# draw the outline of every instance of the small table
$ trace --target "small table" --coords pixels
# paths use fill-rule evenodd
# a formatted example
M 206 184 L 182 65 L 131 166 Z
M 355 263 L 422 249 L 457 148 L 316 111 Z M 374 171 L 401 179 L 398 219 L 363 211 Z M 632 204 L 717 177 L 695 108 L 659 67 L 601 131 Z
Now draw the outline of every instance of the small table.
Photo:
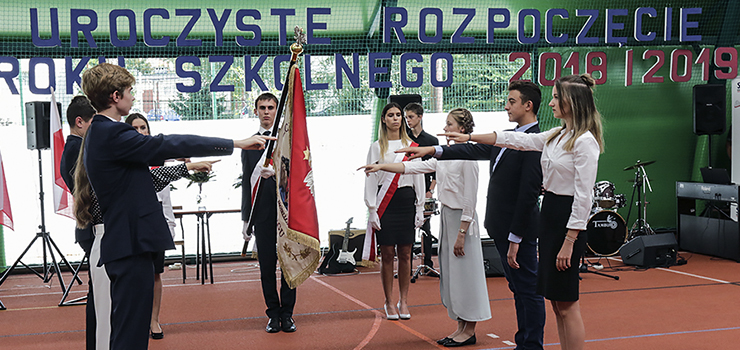
M 213 273 L 209 219 L 213 214 L 222 213 L 236 213 L 241 212 L 241 209 L 199 209 L 197 210 L 174 210 L 175 216 L 179 218 L 182 230 L 185 230 L 182 221 L 182 217 L 186 215 L 195 215 L 197 220 L 196 237 L 196 279 L 200 279 L 203 285 L 210 271 L 210 283 L 214 284 Z M 207 245 L 207 254 L 206 251 L 206 243 Z

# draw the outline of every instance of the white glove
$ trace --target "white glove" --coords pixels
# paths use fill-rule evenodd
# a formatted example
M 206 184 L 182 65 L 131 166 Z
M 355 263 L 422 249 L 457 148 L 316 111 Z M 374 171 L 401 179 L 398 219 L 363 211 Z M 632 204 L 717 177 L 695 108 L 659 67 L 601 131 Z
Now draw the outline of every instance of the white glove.
M 372 228 L 376 230 L 381 230 L 380 219 L 378 215 L 376 210 L 370 210 L 370 212 L 368 220 Z
M 275 172 L 273 167 L 271 166 L 273 165 L 269 165 L 266 167 L 259 166 L 260 170 L 260 176 L 263 178 L 267 179 L 267 178 L 275 176 Z
M 249 242 L 251 239 L 253 235 L 253 231 L 248 234 L 248 223 L 247 221 L 243 221 L 243 230 L 242 232 L 245 242 Z
M 420 228 L 424 223 L 423 206 L 416 208 L 415 221 L 415 228 Z

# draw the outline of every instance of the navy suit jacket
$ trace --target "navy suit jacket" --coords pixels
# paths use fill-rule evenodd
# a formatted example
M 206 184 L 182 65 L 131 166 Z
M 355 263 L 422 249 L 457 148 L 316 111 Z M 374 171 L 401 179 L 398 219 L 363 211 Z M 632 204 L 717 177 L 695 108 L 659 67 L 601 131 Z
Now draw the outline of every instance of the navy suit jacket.
M 140 134 L 131 126 L 125 123 L 113 121 L 102 115 L 95 115 L 87 132 L 84 156 L 84 164 L 91 184 L 99 202 L 105 225 L 105 234 L 101 243 L 101 256 L 98 266 L 122 258 L 148 252 L 159 252 L 175 248 L 162 209 L 157 198 L 148 165 L 160 163 L 167 159 L 176 158 L 227 155 L 233 153 L 233 141 L 227 139 L 186 135 L 167 135 L 147 136 Z
M 67 138 L 60 163 L 60 172 L 62 177 L 70 192 L 74 192 L 74 171 L 82 142 L 82 138 L 76 135 L 69 134 Z M 92 227 L 90 225 L 83 229 L 75 228 L 75 242 L 79 242 L 93 239 L 94 235 L 92 231 Z
M 536 204 L 542 184 L 542 172 L 540 162 L 541 152 L 506 149 L 489 180 L 486 215 L 484 225 L 491 235 L 501 239 L 507 239 L 509 232 L 513 233 L 524 238 L 533 239 L 537 237 L 538 221 L 539 210 Z M 490 160 L 489 174 L 501 149 L 500 147 L 483 144 L 466 143 L 446 147 L 440 159 L 453 159 Z M 528 129 L 526 133 L 537 133 L 541 132 L 537 124 Z
M 277 209 L 276 204 L 277 198 L 275 176 L 266 179 L 262 179 L 262 188 L 253 214 L 255 218 L 252 223 L 262 223 L 266 221 L 271 221 L 273 225 L 276 225 Z M 261 157 L 264 150 L 242 150 L 241 158 L 243 175 L 242 176 L 242 221 L 248 221 L 251 208 L 251 190 L 253 186 L 251 183 L 251 176 Z

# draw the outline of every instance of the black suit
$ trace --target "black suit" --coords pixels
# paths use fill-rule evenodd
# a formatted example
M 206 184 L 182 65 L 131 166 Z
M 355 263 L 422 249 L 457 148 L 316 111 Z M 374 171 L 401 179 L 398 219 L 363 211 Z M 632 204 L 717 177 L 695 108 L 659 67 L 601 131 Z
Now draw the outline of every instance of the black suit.
M 103 216 L 105 230 L 100 241 L 100 260 L 90 262 L 104 268 L 102 279 L 98 279 L 97 270 L 94 275 L 96 307 L 105 298 L 110 301 L 110 315 L 102 315 L 110 320 L 110 339 L 102 339 L 111 344 L 111 349 L 147 349 L 153 297 L 154 271 L 152 253 L 174 248 L 174 244 L 160 204 L 157 198 L 148 164 L 160 163 L 167 159 L 200 156 L 228 155 L 233 152 L 233 140 L 186 135 L 146 136 L 138 133 L 131 125 L 114 121 L 103 115 L 95 115 L 88 130 L 84 147 L 84 164 L 92 187 L 97 196 Z M 109 293 L 103 293 L 97 286 L 105 280 L 109 280 Z
M 431 216 L 424 221 L 424 222 L 420 229 L 424 232 L 421 237 L 421 242 L 423 246 L 424 258 L 424 265 L 431 267 L 433 267 L 432 254 L 433 235 L 432 235 L 430 226 Z M 413 132 L 409 129 L 407 129 L 412 140 L 420 146 L 432 146 L 439 145 L 438 138 L 422 130 L 422 132 L 416 137 L 413 136 Z M 424 174 L 426 192 L 430 191 L 431 181 L 436 179 L 436 172 Z M 431 158 L 431 156 L 426 156 L 421 159 L 423 160 L 427 160 Z M 412 257 L 412 263 L 413 261 L 413 255 Z
M 277 221 L 277 206 L 276 183 L 275 176 L 261 180 L 262 187 L 259 193 L 253 214 L 255 218 L 253 222 L 260 270 L 263 295 L 267 309 L 266 313 L 269 318 L 278 318 L 283 319 L 292 317 L 294 307 L 296 300 L 296 289 L 291 289 L 282 275 L 280 293 L 278 294 L 276 279 L 277 253 L 277 233 L 276 229 Z M 264 150 L 243 150 L 241 155 L 243 172 L 242 179 L 242 220 L 248 221 L 251 208 L 251 176 Z
M 542 172 L 540 162 L 541 153 L 532 151 L 520 151 L 505 149 L 489 180 L 487 208 L 484 225 L 490 235 L 494 240 L 503 262 L 504 271 L 511 290 L 514 294 L 518 325 L 518 330 L 515 336 L 518 349 L 543 349 L 543 330 L 545 322 L 544 298 L 536 294 L 537 274 L 537 248 L 536 243 L 539 211 L 537 207 L 537 201 L 542 183 Z M 446 147 L 440 159 L 457 159 L 490 160 L 489 174 L 502 148 L 483 144 L 472 144 L 468 143 Z M 522 237 L 517 257 L 520 269 L 512 269 L 506 262 L 509 245 L 509 232 Z M 528 128 L 527 133 L 540 133 L 538 125 Z

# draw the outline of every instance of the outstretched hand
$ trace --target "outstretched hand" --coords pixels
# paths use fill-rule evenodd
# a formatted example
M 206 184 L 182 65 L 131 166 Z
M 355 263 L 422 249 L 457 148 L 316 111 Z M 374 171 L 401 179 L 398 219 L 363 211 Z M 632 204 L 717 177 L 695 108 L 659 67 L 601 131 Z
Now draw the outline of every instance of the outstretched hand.
M 357 169 L 358 170 L 364 169 L 364 173 L 365 172 L 368 177 L 370 173 L 374 173 L 379 171 L 382 169 L 382 165 L 378 164 L 368 164 L 363 166 L 362 166 Z
M 466 134 L 455 132 L 446 132 L 448 133 L 437 134 L 437 136 L 445 136 L 445 137 L 447 141 L 447 145 L 450 145 L 450 141 L 454 141 L 456 143 L 463 143 L 471 140 L 471 138 L 470 134 Z
M 277 140 L 277 138 L 270 136 L 259 135 L 255 135 L 249 138 L 241 140 L 234 140 L 234 148 L 240 148 L 246 150 L 260 150 L 265 148 L 265 145 L 268 140 Z
M 212 169 L 212 164 L 213 164 L 220 161 L 221 160 L 211 160 L 213 161 L 208 161 L 192 162 L 186 163 L 186 169 L 191 170 L 203 172 L 210 172 Z
M 435 148 L 431 146 L 427 146 L 425 147 L 404 147 L 399 149 L 394 152 L 397 153 L 404 153 L 408 156 L 410 160 L 426 156 L 432 156 L 435 152 Z

